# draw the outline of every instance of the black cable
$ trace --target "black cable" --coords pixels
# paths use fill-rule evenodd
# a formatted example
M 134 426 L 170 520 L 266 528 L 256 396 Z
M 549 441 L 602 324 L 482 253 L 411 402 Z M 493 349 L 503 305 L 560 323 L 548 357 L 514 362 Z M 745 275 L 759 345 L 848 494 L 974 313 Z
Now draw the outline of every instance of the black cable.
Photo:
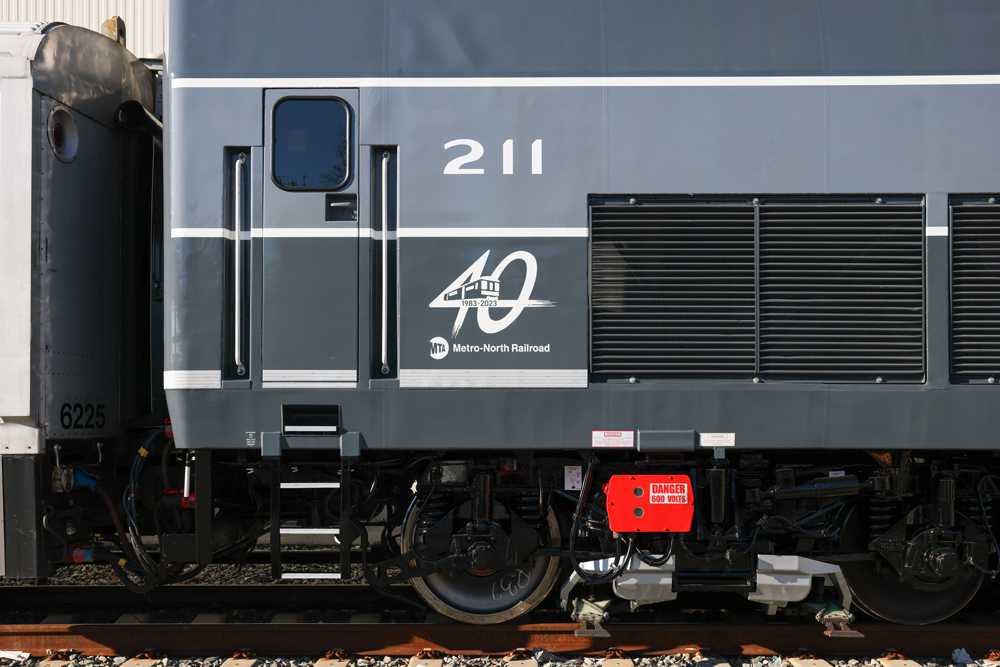
M 1000 480 L 999 476 L 988 474 L 981 478 L 977 484 L 977 493 L 978 501 L 987 532 L 992 542 L 994 548 L 1000 555 L 1000 547 L 992 530 L 991 524 L 988 518 L 983 497 L 983 483 L 987 480 L 993 481 L 996 485 L 996 480 Z M 982 573 L 990 575 L 991 578 L 995 578 L 1000 571 L 1000 563 L 996 569 L 991 570 L 983 567 L 974 562 L 970 556 L 967 560 L 966 563 Z M 978 525 L 968 517 L 960 513 L 956 513 L 974 525 Z
M 401 595 L 394 594 L 387 591 L 379 586 L 369 571 L 367 557 L 369 545 L 368 540 L 367 530 L 352 518 L 351 523 L 360 536 L 361 542 L 362 572 L 367 583 L 378 593 L 388 598 L 394 599 L 403 602 L 419 610 L 428 611 L 425 606 Z M 342 579 L 345 573 L 341 573 Z M 342 544 L 341 548 L 345 548 Z
M 157 584 L 157 580 L 146 580 L 141 584 L 137 584 L 127 575 L 123 569 L 116 561 L 110 564 L 113 571 L 119 579 L 129 591 L 139 594 L 146 594 L 153 590 Z
M 135 498 L 145 461 L 149 453 L 149 447 L 156 437 L 164 431 L 164 427 L 160 427 L 149 435 L 136 455 L 131 468 L 129 481 L 123 492 L 123 503 L 128 531 L 128 538 L 145 573 L 147 581 L 141 585 L 135 585 L 145 592 L 152 589 L 163 576 L 160 566 L 144 548 L 138 522 Z M 125 582 L 127 576 L 123 571 L 119 578 Z
M 59 532 L 55 531 L 49 524 L 49 520 L 52 515 L 54 510 L 50 507 L 48 507 L 43 515 L 42 522 L 43 528 L 48 532 L 56 537 L 61 542 L 62 553 L 57 562 L 65 562 L 68 550 L 68 543 Z
M 667 563 L 673 554 L 674 542 L 676 538 L 676 535 L 672 534 L 671 535 L 666 552 L 658 559 L 652 557 L 637 550 L 637 554 L 642 562 L 653 567 L 661 567 Z
M 444 562 L 455 557 L 450 554 L 438 559 L 427 559 L 421 556 L 417 551 L 415 543 L 415 529 L 420 516 L 427 504 L 431 499 L 436 488 L 438 479 L 440 475 L 440 466 L 435 460 L 431 459 L 435 466 L 435 470 L 430 491 L 412 519 L 410 525 L 409 544 L 411 553 L 420 561 L 426 564 L 434 564 Z M 405 516 L 409 516 L 419 498 L 416 493 Z
M 832 536 L 831 534 L 814 532 L 804 528 L 799 523 L 780 515 L 773 515 L 775 516 L 766 517 L 760 525 L 762 527 L 772 520 L 784 521 L 787 526 L 795 531 L 806 535 L 812 537 L 820 539 Z
M 619 577 L 630 562 L 635 549 L 634 539 L 629 539 L 626 556 L 617 566 L 613 566 L 607 571 L 597 575 L 593 575 L 583 570 L 578 563 L 575 550 L 576 538 L 585 501 L 589 491 L 594 461 L 592 458 L 588 463 L 587 469 L 585 473 L 573 518 L 569 540 L 569 557 L 575 572 L 586 582 L 593 584 L 598 584 L 610 582 Z
M 678 535 L 676 538 L 682 549 L 690 556 L 696 559 L 704 562 L 708 562 L 723 558 L 729 559 L 733 554 L 740 555 L 746 554 L 751 550 L 755 543 L 762 526 L 766 521 L 766 519 L 758 523 L 750 537 L 750 540 L 746 547 L 738 551 L 729 550 L 708 556 L 703 556 L 693 553 L 687 545 L 685 540 Z

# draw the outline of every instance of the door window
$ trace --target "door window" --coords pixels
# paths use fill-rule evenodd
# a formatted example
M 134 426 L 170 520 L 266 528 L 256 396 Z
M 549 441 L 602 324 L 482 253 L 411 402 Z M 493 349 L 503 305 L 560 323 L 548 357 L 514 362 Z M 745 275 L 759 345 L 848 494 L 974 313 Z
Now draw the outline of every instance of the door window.
M 286 98 L 278 103 L 274 108 L 272 178 L 279 187 L 288 190 L 338 190 L 347 183 L 349 175 L 349 112 L 345 103 L 337 98 Z

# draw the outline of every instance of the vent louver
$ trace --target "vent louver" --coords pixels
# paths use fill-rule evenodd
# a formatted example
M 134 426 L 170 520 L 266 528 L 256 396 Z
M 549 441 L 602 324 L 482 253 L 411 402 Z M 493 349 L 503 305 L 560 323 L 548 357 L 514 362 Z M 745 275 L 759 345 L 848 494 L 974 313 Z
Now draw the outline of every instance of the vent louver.
M 989 203 L 987 198 L 957 198 L 951 200 L 951 327 L 952 333 L 951 368 L 952 380 L 962 382 L 985 382 L 991 377 L 1000 378 L 1000 206 Z
M 627 198 L 591 199 L 592 248 L 591 261 L 592 372 L 595 376 L 694 379 L 763 379 L 817 381 L 920 381 L 924 374 L 924 211 L 922 198 L 829 197 L 709 198 L 636 197 L 632 205 Z
M 923 257 L 924 233 L 922 201 L 889 201 L 877 204 L 868 199 L 859 201 L 768 201 L 760 207 L 759 242 L 760 372 L 765 378 L 875 381 L 879 376 L 885 381 L 920 381 L 924 375 Z
M 639 206 L 608 204 L 592 208 L 592 367 L 595 374 L 651 376 L 673 378 L 695 377 L 750 378 L 755 366 L 754 209 L 745 202 L 695 202 L 648 201 Z

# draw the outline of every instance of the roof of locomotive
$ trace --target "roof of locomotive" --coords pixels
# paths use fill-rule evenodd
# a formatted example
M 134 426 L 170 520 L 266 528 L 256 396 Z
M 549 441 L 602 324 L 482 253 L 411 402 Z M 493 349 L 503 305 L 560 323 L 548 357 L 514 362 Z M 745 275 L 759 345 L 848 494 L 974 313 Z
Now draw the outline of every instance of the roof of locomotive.
M 32 88 L 110 127 L 114 127 L 114 112 L 123 101 L 138 100 L 148 109 L 154 109 L 155 76 L 138 58 L 114 40 L 88 29 L 57 23 L 0 23 L 0 51 L 9 54 L 0 65 L 0 78 L 32 78 Z
M 743 0 L 558 0 L 542 2 L 535 0 L 442 0 L 363 2 L 352 0 L 305 0 L 294 3 L 275 3 L 264 0 L 176 0 L 170 3 L 168 72 L 181 77 L 316 76 L 375 77 L 506 76 L 746 76 L 1000 74 L 1000 6 L 990 0 L 885 0 L 875 3 L 865 0 L 764 0 L 748 3 Z

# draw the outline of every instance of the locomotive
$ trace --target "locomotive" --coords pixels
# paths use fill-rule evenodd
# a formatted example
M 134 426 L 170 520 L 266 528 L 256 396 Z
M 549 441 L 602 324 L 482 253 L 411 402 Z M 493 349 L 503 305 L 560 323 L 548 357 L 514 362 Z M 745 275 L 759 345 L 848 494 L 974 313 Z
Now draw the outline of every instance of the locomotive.
M 122 235 L 105 262 L 83 245 L 65 250 L 74 261 L 98 262 L 100 274 L 69 279 L 74 289 L 121 290 L 121 301 L 71 316 L 47 288 L 67 280 L 47 258 L 47 220 L 9 254 L 32 274 L 31 343 L 24 342 L 21 404 L 0 393 L 0 443 L 29 428 L 31 444 L 9 445 L 2 455 L 6 577 L 44 576 L 60 563 L 103 560 L 135 591 L 189 578 L 206 563 L 243 559 L 266 534 L 275 579 L 337 579 L 355 563 L 376 590 L 407 579 L 424 606 L 465 623 L 488 624 L 517 619 L 552 596 L 593 635 L 613 608 L 637 609 L 696 592 L 727 592 L 761 604 L 763 612 L 815 614 L 833 635 L 849 636 L 852 608 L 897 623 L 928 624 L 958 613 L 1000 568 L 993 505 L 1000 491 L 997 450 L 1000 362 L 1000 151 L 991 129 L 1000 105 L 1000 47 L 990 32 L 1000 10 L 988 3 L 704 2 L 405 3 L 173 1 L 164 74 L 163 214 L 102 217 Z M 131 90 L 116 106 L 114 145 L 142 144 L 144 173 L 118 160 L 120 211 L 150 211 L 158 205 L 158 130 L 145 96 Z M 303 542 L 328 546 L 327 561 L 290 568 L 286 546 Z M 93 370 L 55 372 L 57 334 L 79 346 L 73 362 Z M 55 163 L 36 126 L 34 159 Z

